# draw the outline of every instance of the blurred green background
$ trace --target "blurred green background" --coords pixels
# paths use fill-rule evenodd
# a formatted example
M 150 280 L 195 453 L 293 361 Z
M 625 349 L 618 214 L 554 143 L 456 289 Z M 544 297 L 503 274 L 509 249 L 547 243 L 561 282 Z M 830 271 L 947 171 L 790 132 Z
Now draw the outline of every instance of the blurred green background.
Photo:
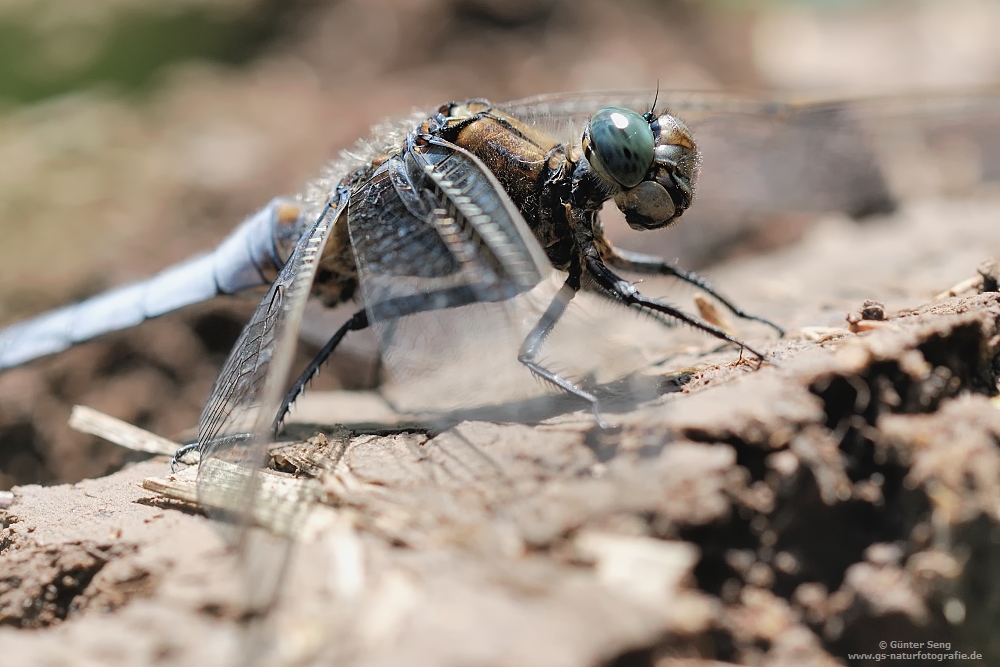
M 246 62 L 259 52 L 278 31 L 281 18 L 294 3 L 277 2 L 241 3 L 116 3 L 99 1 L 83 3 L 31 2 L 9 3 L 0 10 L 0 94 L 7 103 L 22 104 L 97 85 L 110 84 L 122 92 L 146 91 L 154 83 L 156 74 L 173 63 L 186 60 L 201 59 L 236 65 Z

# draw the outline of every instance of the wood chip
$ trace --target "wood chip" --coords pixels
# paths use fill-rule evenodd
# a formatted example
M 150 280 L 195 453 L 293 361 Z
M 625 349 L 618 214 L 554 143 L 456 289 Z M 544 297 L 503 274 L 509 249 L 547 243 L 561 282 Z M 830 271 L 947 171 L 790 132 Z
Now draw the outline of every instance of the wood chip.
M 75 430 L 100 437 L 114 444 L 131 450 L 163 455 L 172 456 L 182 445 L 134 426 L 86 406 L 76 405 L 73 409 L 68 425 Z
M 696 292 L 693 297 L 694 302 L 701 318 L 723 330 L 733 336 L 739 336 L 739 332 L 732 324 L 729 320 L 720 310 L 716 304 L 706 296 Z
M 933 297 L 933 301 L 938 302 L 973 291 L 980 291 L 983 284 L 983 275 L 979 275 L 964 280 L 941 292 Z
M 317 495 L 319 489 L 309 480 L 297 478 L 264 469 L 252 473 L 243 467 L 226 461 L 213 458 L 197 467 L 190 467 L 163 478 L 151 477 L 143 480 L 141 487 L 169 499 L 190 504 L 210 513 L 214 512 L 222 516 L 240 517 L 249 511 L 253 525 L 263 527 L 277 535 L 288 537 L 294 536 L 297 528 Z M 199 490 L 198 483 L 199 469 L 207 467 L 209 479 Z M 252 492 L 247 479 L 249 474 L 257 474 L 253 484 L 252 502 L 248 494 Z
M 153 477 L 144 479 L 141 485 L 144 489 L 154 492 L 166 498 L 190 504 L 199 507 L 197 491 L 196 468 L 188 468 L 162 479 Z

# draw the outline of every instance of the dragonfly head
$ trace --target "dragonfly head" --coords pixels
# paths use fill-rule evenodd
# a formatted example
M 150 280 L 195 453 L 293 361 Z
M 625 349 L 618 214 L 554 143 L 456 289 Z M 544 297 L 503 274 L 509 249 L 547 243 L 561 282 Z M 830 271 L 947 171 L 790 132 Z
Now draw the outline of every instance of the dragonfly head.
M 617 205 L 632 228 L 642 230 L 664 227 L 680 216 L 691 204 L 699 158 L 690 130 L 678 119 L 668 114 L 656 116 L 652 113 L 640 114 L 630 109 L 611 107 L 596 112 L 584 130 L 582 145 L 586 158 L 599 178 L 612 188 Z

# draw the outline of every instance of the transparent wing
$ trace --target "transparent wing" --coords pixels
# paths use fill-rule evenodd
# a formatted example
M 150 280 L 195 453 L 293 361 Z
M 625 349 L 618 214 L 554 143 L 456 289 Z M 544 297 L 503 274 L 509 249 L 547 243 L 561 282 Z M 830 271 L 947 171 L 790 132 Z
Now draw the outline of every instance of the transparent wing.
M 703 156 L 694 204 L 668 241 L 644 234 L 644 249 L 684 257 L 686 262 L 701 263 L 712 258 L 724 245 L 777 221 L 792 224 L 804 216 L 836 211 L 855 216 L 890 211 L 901 198 L 961 192 L 1000 178 L 1000 91 L 988 90 L 957 94 L 923 95 L 818 102 L 731 96 L 724 93 L 659 93 L 656 111 L 669 111 L 689 124 Z M 552 133 L 562 141 L 578 144 L 584 124 L 596 110 L 606 106 L 623 106 L 646 112 L 653 103 L 653 92 L 548 95 L 499 105 L 500 110 Z
M 213 517 L 232 527 L 229 536 L 235 541 L 242 542 L 241 555 L 248 560 L 258 559 L 260 564 L 246 563 L 246 573 L 251 579 L 251 604 L 256 608 L 266 607 L 273 598 L 286 560 L 288 542 L 280 536 L 292 536 L 305 508 L 301 498 L 258 493 L 264 474 L 261 470 L 266 462 L 266 446 L 271 442 L 275 417 L 284 395 L 305 306 L 316 271 L 316 264 L 331 231 L 347 207 L 329 204 L 298 244 L 243 331 L 213 387 L 199 423 L 199 439 L 202 455 L 198 476 L 199 502 Z M 276 537 L 253 527 L 263 523 L 282 532 Z
M 848 118 L 857 123 L 857 131 L 865 135 L 866 143 L 877 142 L 880 135 L 902 123 L 907 132 L 915 132 L 927 138 L 958 135 L 984 137 L 1000 124 L 1000 89 L 981 89 L 948 93 L 904 95 L 837 100 L 821 99 L 739 96 L 721 92 L 667 92 L 631 91 L 549 94 L 499 104 L 497 108 L 568 143 L 579 142 L 584 125 L 597 110 L 610 106 L 621 106 L 644 112 L 650 110 L 655 98 L 657 113 L 668 112 L 682 119 L 700 136 L 725 138 L 725 144 L 751 149 L 757 148 L 779 134 L 782 128 L 812 119 L 808 124 L 816 132 L 825 132 L 824 119 Z
M 695 127 L 700 119 L 720 115 L 727 116 L 738 115 L 762 117 L 781 115 L 792 106 L 779 101 L 740 97 L 721 92 L 680 92 L 630 91 L 560 93 L 536 96 L 499 104 L 497 108 L 530 125 L 540 128 L 565 143 L 579 143 L 583 128 L 594 113 L 603 108 L 617 106 L 644 112 L 651 110 L 655 100 L 656 111 L 673 113 Z
M 369 319 L 381 344 L 384 365 L 390 374 L 381 389 L 398 410 L 442 414 L 488 407 L 516 419 L 539 409 L 533 398 L 555 398 L 518 360 L 519 346 L 560 289 L 566 275 L 554 271 L 527 225 L 493 174 L 470 153 L 446 142 L 434 140 L 424 145 L 416 145 L 382 164 L 351 197 L 348 223 Z M 598 323 L 620 321 L 588 301 L 588 295 L 579 295 L 553 333 L 545 360 L 555 371 L 577 378 L 615 367 L 601 352 L 615 342 Z M 624 346 L 614 346 L 613 356 L 622 358 Z M 633 357 L 632 370 L 642 363 Z M 623 309 L 628 321 L 636 319 Z

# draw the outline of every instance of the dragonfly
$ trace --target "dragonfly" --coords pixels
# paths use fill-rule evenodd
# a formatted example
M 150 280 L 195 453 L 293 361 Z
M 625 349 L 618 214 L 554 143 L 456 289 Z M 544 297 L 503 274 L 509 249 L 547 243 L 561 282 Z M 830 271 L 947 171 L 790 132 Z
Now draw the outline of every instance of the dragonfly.
M 0 330 L 0 371 L 218 295 L 266 288 L 266 293 L 244 329 L 211 390 L 199 423 L 199 494 L 228 521 L 243 521 L 255 494 L 267 449 L 293 401 L 349 333 L 373 328 L 388 366 L 405 369 L 420 344 L 447 355 L 451 339 L 414 335 L 409 323 L 465 309 L 507 305 L 550 286 L 511 354 L 528 375 L 590 408 L 598 425 L 606 426 L 597 390 L 545 362 L 542 352 L 581 295 L 596 295 L 628 312 L 642 312 L 663 325 L 682 323 L 763 359 L 764 353 L 717 325 L 644 293 L 622 274 L 669 276 L 705 292 L 738 317 L 782 331 L 778 325 L 741 309 L 701 276 L 661 257 L 618 249 L 608 239 L 602 221 L 604 204 L 612 202 L 632 229 L 648 232 L 671 226 L 683 216 L 691 226 L 729 225 L 738 220 L 763 220 L 786 211 L 841 211 L 856 215 L 890 211 L 909 168 L 935 187 L 948 182 L 958 156 L 971 160 L 983 180 L 1000 177 L 996 151 L 980 150 L 996 134 L 996 94 L 819 102 L 738 97 L 723 94 L 575 93 L 543 96 L 501 104 L 479 99 L 451 103 L 373 128 L 372 136 L 331 164 L 296 197 L 277 197 L 237 228 L 215 249 L 150 278 Z M 310 297 L 328 306 L 357 301 L 361 306 L 331 337 L 304 371 L 290 384 L 294 349 Z

